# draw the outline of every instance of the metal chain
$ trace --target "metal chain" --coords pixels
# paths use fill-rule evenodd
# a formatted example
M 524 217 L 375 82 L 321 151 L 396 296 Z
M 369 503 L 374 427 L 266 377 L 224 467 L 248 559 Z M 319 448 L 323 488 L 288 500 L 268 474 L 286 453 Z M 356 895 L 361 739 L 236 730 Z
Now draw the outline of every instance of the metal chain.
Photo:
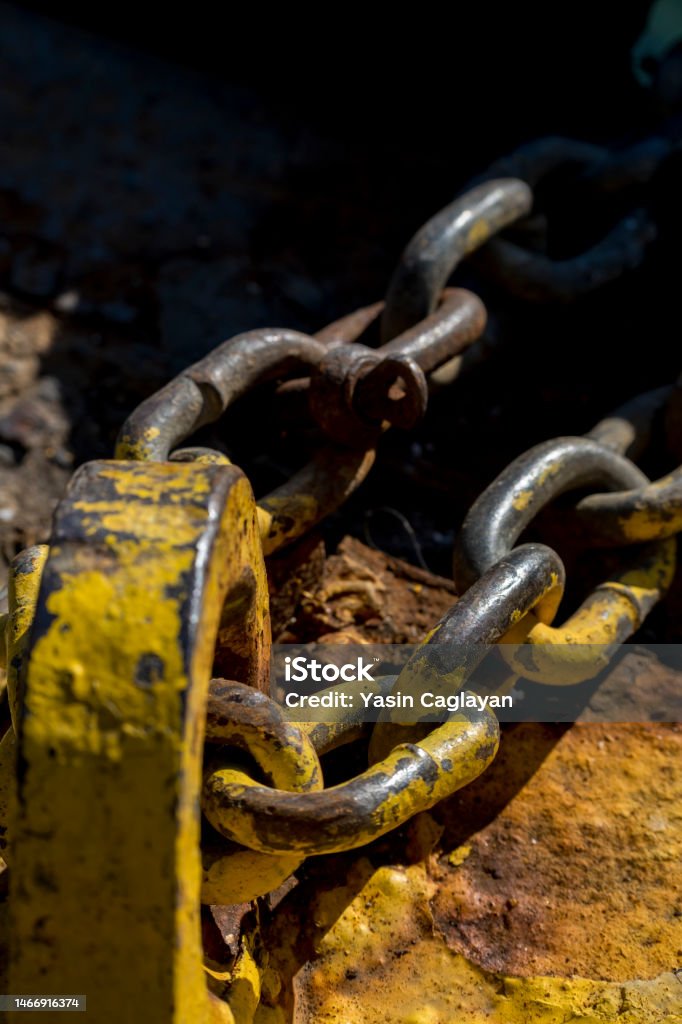
M 411 240 L 390 283 L 385 304 L 377 303 L 327 327 L 315 339 L 289 332 L 256 331 L 228 341 L 142 405 L 123 426 L 117 450 L 118 457 L 163 459 L 197 427 L 218 417 L 235 398 L 257 382 L 309 367 L 310 380 L 296 383 L 307 390 L 311 417 L 339 449 L 325 449 L 314 472 L 309 467 L 285 486 L 286 497 L 273 495 L 260 501 L 261 514 L 276 507 L 288 530 L 263 530 L 266 554 L 303 532 L 344 500 L 364 475 L 353 472 L 350 487 L 340 470 L 353 450 L 372 451 L 380 434 L 390 426 L 412 427 L 425 412 L 428 400 L 428 374 L 454 359 L 483 332 L 486 316 L 482 302 L 469 291 L 442 289 L 460 261 L 485 243 L 483 267 L 527 297 L 572 299 L 639 264 L 656 232 L 650 218 L 635 209 L 587 253 L 558 263 L 492 236 L 530 213 L 535 189 L 560 168 L 571 167 L 574 189 L 615 193 L 649 181 L 671 149 L 665 140 L 653 139 L 615 155 L 598 147 L 563 139 L 548 139 L 526 146 L 491 169 L 494 179 L 480 183 L 432 218 Z M 455 579 L 464 595 L 402 672 L 397 684 L 404 693 L 427 680 L 437 690 L 461 688 L 490 645 L 502 641 L 503 656 L 518 674 L 552 683 L 573 683 L 597 675 L 614 649 L 638 627 L 672 581 L 675 549 L 667 541 L 682 523 L 682 483 L 677 473 L 654 484 L 622 453 L 641 432 L 625 409 L 594 429 L 588 438 L 563 438 L 543 443 L 515 460 L 473 505 L 462 526 L 455 552 Z M 204 786 L 204 810 L 214 827 L 224 836 L 262 854 L 287 855 L 331 852 L 362 845 L 459 786 L 466 775 L 430 764 L 433 783 L 415 804 L 425 748 L 412 769 L 405 770 L 397 793 L 390 762 L 382 760 L 363 775 L 330 791 L 294 793 L 256 782 L 239 766 L 211 770 Z M 564 568 L 557 554 L 542 546 L 513 546 L 541 508 L 563 493 L 592 487 L 610 492 L 580 499 L 575 513 L 590 544 L 627 544 L 656 539 L 660 542 L 637 553 L 626 569 L 600 585 L 560 629 L 552 625 L 563 592 Z M 385 723 L 374 730 L 372 756 L 410 758 L 394 743 L 415 733 L 407 727 Z M 380 317 L 383 344 L 375 349 L 359 341 Z M 296 510 L 303 497 L 315 511 L 305 516 Z M 206 459 L 211 455 L 190 452 L 180 457 Z M 473 751 L 483 741 L 467 737 Z M 468 760 L 459 738 L 461 764 Z M 235 893 L 221 890 L 223 902 Z M 475 651 L 468 660 L 458 652 Z
M 434 728 L 382 721 L 371 732 L 352 715 L 337 724 L 290 724 L 267 692 L 265 661 L 271 643 L 261 561 L 336 510 L 371 471 L 378 439 L 390 428 L 411 429 L 426 412 L 433 373 L 449 368 L 484 333 L 487 311 L 475 293 L 445 287 L 458 262 L 474 253 L 477 267 L 506 291 L 538 301 L 570 301 L 640 265 L 659 230 L 646 191 L 674 147 L 658 136 L 614 154 L 593 145 L 551 138 L 523 147 L 428 222 L 409 243 L 388 288 L 386 302 L 363 308 L 311 336 L 283 329 L 260 329 L 228 340 L 135 409 L 121 429 L 114 461 L 81 468 L 60 508 L 52 547 L 27 551 L 13 564 L 6 631 L 9 690 L 14 727 L 0 744 L 0 763 L 34 756 L 36 715 L 66 682 L 45 652 L 66 642 L 56 609 L 67 592 L 76 593 L 85 618 L 90 612 L 84 580 L 100 572 L 102 593 L 144 622 L 153 622 L 174 652 L 173 670 L 186 681 L 184 741 L 196 756 L 206 729 L 203 791 L 202 900 L 212 903 L 247 902 L 276 888 L 310 855 L 353 849 L 384 834 L 473 780 L 493 761 L 499 741 L 499 724 L 490 710 L 461 711 Z M 548 440 L 515 459 L 472 505 L 457 539 L 453 567 L 461 596 L 397 676 L 376 681 L 377 692 L 414 691 L 425 684 L 442 694 L 461 689 L 493 644 L 516 674 L 562 686 L 594 677 L 668 589 L 675 569 L 675 534 L 682 529 L 682 469 L 652 483 L 634 464 L 663 417 L 672 431 L 679 422 L 679 389 L 665 388 L 637 399 L 599 423 L 587 436 Z M 304 468 L 256 505 L 244 476 L 223 453 L 206 448 L 177 448 L 200 427 L 216 420 L 239 398 L 265 381 L 306 400 L 311 421 L 328 439 Z M 610 575 L 559 628 L 553 624 L 562 598 L 566 573 L 559 554 L 541 543 L 515 545 L 540 510 L 559 496 L 587 490 L 562 512 L 589 546 L 631 547 L 622 569 Z M 606 194 L 617 199 L 616 222 L 584 252 L 556 261 L 545 244 L 552 190 L 569 189 L 580 204 Z M 362 735 L 369 740 L 370 765 L 363 773 L 324 790 L 319 756 Z M 130 694 L 143 729 L 145 701 L 166 671 L 161 651 L 137 635 Z M 129 661 L 115 607 L 107 608 L 110 657 Z M 214 637 L 233 678 L 213 679 L 203 700 L 212 652 L 206 638 Z M 6 832 L 10 794 L 0 787 L 1 853 L 13 859 L 14 837 Z M 18 847 L 29 859 L 36 834 L 19 815 Z M 83 708 L 97 698 L 75 677 L 68 683 Z M 190 835 L 193 793 L 182 791 L 183 829 Z M 147 565 L 153 614 L 145 611 L 145 587 L 134 575 Z M 184 529 L 166 552 L 162 530 L 180 522 Z M 168 778 L 179 778 L 173 751 L 163 748 Z M 126 501 L 136 509 L 137 523 L 124 517 Z M 515 237 L 493 237 L 515 225 Z M 177 601 L 164 618 L 165 601 Z M 106 714 L 97 725 L 106 736 Z M 230 556 L 229 569 L 215 563 Z

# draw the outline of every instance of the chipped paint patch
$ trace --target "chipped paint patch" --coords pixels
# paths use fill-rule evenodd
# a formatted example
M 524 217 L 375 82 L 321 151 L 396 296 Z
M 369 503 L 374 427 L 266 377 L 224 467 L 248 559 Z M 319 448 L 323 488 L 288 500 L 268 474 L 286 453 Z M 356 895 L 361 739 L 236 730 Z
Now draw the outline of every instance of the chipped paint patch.
M 512 506 L 517 511 L 523 511 L 530 505 L 533 499 L 534 493 L 532 490 L 522 490 L 516 494 L 512 500 Z

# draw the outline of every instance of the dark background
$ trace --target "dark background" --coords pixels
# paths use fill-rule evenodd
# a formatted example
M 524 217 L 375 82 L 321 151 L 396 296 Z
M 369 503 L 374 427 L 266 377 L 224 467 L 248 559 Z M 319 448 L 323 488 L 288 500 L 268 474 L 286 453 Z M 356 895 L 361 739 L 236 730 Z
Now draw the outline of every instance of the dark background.
M 382 296 L 399 253 L 415 230 L 489 162 L 535 136 L 552 133 L 621 146 L 675 123 L 676 113 L 632 74 L 631 48 L 644 26 L 649 4 L 484 5 L 415 8 L 410 16 L 364 8 L 240 10 L 199 3 L 179 10 L 35 3 L 0 6 L 0 123 L 4 142 L 0 172 L 0 488 L 0 536 L 5 562 L 23 545 L 47 538 L 52 508 L 76 463 L 110 455 L 118 428 L 137 402 L 232 333 L 270 323 L 314 331 L 333 318 Z M 676 217 L 672 202 L 661 239 L 645 267 L 599 294 L 561 309 L 523 305 L 493 292 L 465 266 L 456 279 L 481 291 L 490 308 L 496 355 L 438 399 L 415 435 L 387 437 L 376 472 L 349 505 L 326 528 L 331 544 L 347 530 L 363 536 L 366 510 L 387 505 L 405 515 L 416 531 L 425 561 L 435 571 L 448 572 L 453 533 L 471 501 L 502 467 L 528 445 L 559 433 L 580 433 L 627 396 L 674 379 L 678 372 Z M 245 467 L 259 492 L 279 483 L 300 459 L 304 441 L 285 437 L 262 401 L 241 409 L 210 437 Z M 373 518 L 373 539 L 393 552 L 414 559 L 414 545 L 397 520 Z M 595 240 L 588 215 L 576 218 L 574 249 Z M 658 202 L 676 194 L 668 168 Z

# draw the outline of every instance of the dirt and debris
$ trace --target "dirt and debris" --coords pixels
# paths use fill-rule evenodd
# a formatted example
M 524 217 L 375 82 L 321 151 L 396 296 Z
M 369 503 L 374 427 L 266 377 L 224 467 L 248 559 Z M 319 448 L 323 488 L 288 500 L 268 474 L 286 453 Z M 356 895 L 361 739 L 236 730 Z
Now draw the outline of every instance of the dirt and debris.
M 367 546 L 354 537 L 344 537 L 335 552 L 321 562 L 318 549 L 318 574 L 308 587 L 301 586 L 297 602 L 286 626 L 275 638 L 278 643 L 310 642 L 323 640 L 339 642 L 338 636 L 342 631 L 351 642 L 394 644 L 419 642 L 456 600 L 453 582 Z
M 0 586 L 5 582 L 9 560 L 22 548 L 49 539 L 52 514 L 76 466 L 85 458 L 110 457 L 115 439 L 132 394 L 145 398 L 151 381 L 159 386 L 164 382 L 163 359 L 134 338 L 108 328 L 96 330 L 82 323 L 66 322 L 50 311 L 39 311 L 6 297 L 0 300 L 0 554 Z

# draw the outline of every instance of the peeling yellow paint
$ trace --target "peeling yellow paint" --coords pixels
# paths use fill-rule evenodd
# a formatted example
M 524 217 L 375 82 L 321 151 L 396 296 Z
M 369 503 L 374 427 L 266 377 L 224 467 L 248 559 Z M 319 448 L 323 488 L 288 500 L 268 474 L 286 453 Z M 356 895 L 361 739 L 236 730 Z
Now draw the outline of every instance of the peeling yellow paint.
M 534 610 L 515 623 L 500 642 L 500 653 L 510 667 L 520 676 L 550 685 L 566 685 L 591 679 L 607 666 L 618 646 L 640 626 L 648 613 L 670 586 L 674 574 L 676 561 L 676 539 L 667 539 L 651 545 L 644 553 L 639 555 L 637 564 L 601 584 L 576 612 L 560 628 L 540 622 Z
M 491 231 L 491 227 L 484 217 L 475 221 L 470 228 L 467 234 L 466 243 L 466 251 L 470 252 L 484 244 L 490 236 Z
M 468 858 L 471 853 L 471 845 L 464 845 L 459 847 L 450 853 L 447 858 L 448 863 L 452 866 L 460 866 Z
M 284 977 L 296 976 L 296 1024 L 441 1024 L 564 1024 L 568 1021 L 608 1024 L 679 1024 L 682 999 L 681 987 L 671 973 L 648 981 L 615 982 L 547 976 L 521 978 L 484 970 L 447 947 L 443 937 L 433 930 L 430 902 L 437 888 L 424 862 L 402 868 L 384 867 L 369 872 L 365 861 L 365 884 L 358 890 L 351 875 L 345 886 L 315 895 L 309 912 L 316 925 L 315 958 L 305 965 L 293 964 L 288 950 L 270 952 L 270 966 L 277 966 Z M 260 1005 L 256 1013 L 255 1024 L 283 1024 L 290 1019 L 282 1006 Z M 361 876 L 363 864 L 359 863 L 356 870 Z
M 15 728 L 17 721 L 17 706 L 20 699 L 19 691 L 21 674 L 28 636 L 28 630 L 33 620 L 39 587 L 48 552 L 47 545 L 37 545 L 27 549 L 14 559 L 10 567 L 8 586 L 8 596 L 9 612 L 6 625 L 7 673 L 7 682 L 10 710 Z
M 270 554 L 289 541 L 304 533 L 321 518 L 319 503 L 313 495 L 297 494 L 290 497 L 270 497 L 261 501 L 258 507 L 258 521 L 265 554 Z
M 254 659 L 268 660 L 267 594 L 250 485 L 237 469 L 189 464 L 98 463 L 81 470 L 60 508 L 48 562 L 50 590 L 41 589 L 38 618 L 42 628 L 30 639 L 24 716 L 18 739 L 25 764 L 12 843 L 11 922 L 15 939 L 10 976 L 13 991 L 34 991 L 39 978 L 46 991 L 85 992 L 98 1022 L 233 1020 L 228 1007 L 209 996 L 202 970 L 198 914 L 200 879 L 198 803 L 206 693 L 224 597 L 232 586 L 243 586 L 243 570 L 247 566 L 262 621 L 244 631 Z
M 519 492 L 513 497 L 512 504 L 515 510 L 522 511 L 528 507 L 532 500 L 534 495 L 534 490 L 527 489 Z
M 305 466 L 281 487 L 258 501 L 258 516 L 264 554 L 268 555 L 305 533 L 342 504 L 365 478 L 373 465 L 376 453 L 374 449 L 359 452 L 329 447 L 322 450 Z
M 261 972 L 254 953 L 250 936 L 247 936 L 241 945 L 240 952 L 234 965 L 230 970 L 221 972 L 205 968 L 209 989 L 224 1008 L 228 1009 L 231 1021 L 235 1024 L 251 1024 L 261 996 Z M 193 1016 L 192 1022 L 199 1018 Z
M 373 785 L 382 796 L 367 814 L 363 813 L 360 799 L 349 794 L 357 791 L 358 779 L 325 790 L 326 823 L 321 821 L 309 829 L 297 826 L 297 811 L 303 821 L 315 820 L 315 809 L 319 806 L 316 793 L 295 794 L 268 788 L 254 781 L 248 773 L 237 767 L 218 769 L 211 774 L 204 788 L 204 811 L 211 824 L 225 836 L 251 849 L 273 854 L 300 852 L 307 854 L 319 854 L 359 847 L 388 832 L 462 787 L 477 777 L 493 760 L 499 744 L 499 727 L 492 712 L 487 712 L 474 723 L 458 713 L 423 738 L 408 744 L 400 744 L 360 776 L 368 793 L 373 792 Z M 422 776 L 416 774 L 415 767 L 429 763 L 430 771 Z M 269 803 L 267 811 L 261 813 L 259 799 L 264 797 Z M 386 779 L 402 780 L 400 784 L 384 786 Z M 347 805 L 354 800 L 358 803 L 357 815 Z M 341 813 L 332 813 L 337 806 Z
M 357 451 L 329 446 L 318 451 L 310 462 L 292 476 L 286 483 L 258 501 L 258 521 L 264 554 L 268 555 L 301 536 L 342 504 L 367 476 L 374 462 L 376 450 Z M 148 427 L 136 441 L 122 435 L 116 447 L 116 459 L 143 462 L 150 459 L 150 444 L 161 433 L 157 427 Z M 198 455 L 194 461 L 198 465 L 215 463 L 216 459 L 208 455 Z M 218 459 L 220 464 L 229 463 L 227 457 Z M 181 462 L 172 462 L 172 467 L 184 464 Z
M 160 430 L 156 427 L 147 427 L 136 441 L 126 436 L 120 437 L 116 445 L 115 458 L 121 460 L 131 460 L 142 461 L 148 458 L 148 447 L 154 440 L 160 436 Z
M 539 490 L 545 484 L 548 479 L 555 475 L 561 470 L 562 466 L 561 460 L 557 460 L 548 463 L 538 476 L 536 486 Z

